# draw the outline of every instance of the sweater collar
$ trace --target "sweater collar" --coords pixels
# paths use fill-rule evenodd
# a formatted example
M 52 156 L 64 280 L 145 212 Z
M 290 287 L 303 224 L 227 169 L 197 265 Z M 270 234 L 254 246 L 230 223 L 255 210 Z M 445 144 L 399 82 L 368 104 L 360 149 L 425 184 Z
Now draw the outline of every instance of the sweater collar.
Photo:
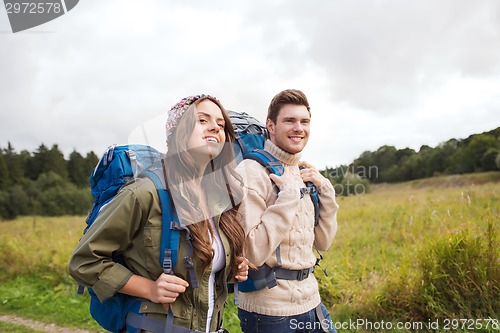
M 268 139 L 268 140 L 265 141 L 264 148 L 267 151 L 277 158 L 279 161 L 286 165 L 297 165 L 300 160 L 301 156 L 301 153 L 293 154 L 291 154 L 283 150 L 277 146 Z

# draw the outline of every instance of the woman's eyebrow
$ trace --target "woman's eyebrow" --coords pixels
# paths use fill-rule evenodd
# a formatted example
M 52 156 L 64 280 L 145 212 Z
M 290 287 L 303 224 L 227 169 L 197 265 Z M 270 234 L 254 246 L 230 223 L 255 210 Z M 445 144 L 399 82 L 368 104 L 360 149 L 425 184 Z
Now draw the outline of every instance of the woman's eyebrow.
M 211 118 L 213 117 L 209 114 L 204 112 L 199 111 L 198 113 L 197 111 L 198 116 L 202 115 L 207 117 Z M 218 117 L 220 118 L 216 118 L 216 121 L 221 121 L 225 122 L 225 119 L 222 117 Z

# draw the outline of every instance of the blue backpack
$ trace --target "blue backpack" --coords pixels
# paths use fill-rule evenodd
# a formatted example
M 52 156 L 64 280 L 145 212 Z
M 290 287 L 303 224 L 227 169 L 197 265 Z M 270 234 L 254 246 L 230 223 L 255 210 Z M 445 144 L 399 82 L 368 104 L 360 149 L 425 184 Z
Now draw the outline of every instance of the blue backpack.
M 162 229 L 161 248 L 165 250 L 160 253 L 160 262 L 166 274 L 173 274 L 172 270 L 176 263 L 180 237 L 180 223 L 173 211 L 169 193 L 166 189 L 163 171 L 163 154 L 151 147 L 144 145 L 125 145 L 121 146 L 112 146 L 108 148 L 99 161 L 90 177 L 91 191 L 94 201 L 86 221 L 87 225 L 84 232 L 91 228 L 102 207 L 114 198 L 118 192 L 128 181 L 142 176 L 149 177 L 154 183 L 158 192 L 162 209 Z M 139 314 L 141 299 L 118 293 L 104 302 L 101 303 L 92 289 L 88 288 L 90 299 L 90 312 L 93 318 L 105 329 L 112 332 L 120 332 L 127 326 L 127 331 L 133 332 L 137 329 L 126 324 L 129 312 Z M 193 287 L 198 287 L 193 265 L 188 270 Z M 126 266 L 120 255 L 112 259 Z M 78 293 L 83 293 L 83 286 L 79 286 Z
M 263 124 L 256 119 L 243 112 L 239 113 L 234 111 L 228 110 L 229 115 L 235 131 L 235 136 L 234 151 L 236 159 L 238 163 L 244 158 L 246 154 L 254 150 L 263 149 L 265 140 L 267 135 L 267 129 Z

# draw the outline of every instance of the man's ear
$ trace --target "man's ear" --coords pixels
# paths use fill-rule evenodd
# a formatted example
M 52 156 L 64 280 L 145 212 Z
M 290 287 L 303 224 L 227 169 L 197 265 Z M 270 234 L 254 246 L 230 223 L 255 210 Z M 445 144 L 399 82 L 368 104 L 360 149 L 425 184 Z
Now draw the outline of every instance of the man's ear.
M 266 127 L 268 131 L 270 134 L 274 134 L 275 129 L 275 125 L 273 121 L 271 119 L 267 119 L 266 122 Z

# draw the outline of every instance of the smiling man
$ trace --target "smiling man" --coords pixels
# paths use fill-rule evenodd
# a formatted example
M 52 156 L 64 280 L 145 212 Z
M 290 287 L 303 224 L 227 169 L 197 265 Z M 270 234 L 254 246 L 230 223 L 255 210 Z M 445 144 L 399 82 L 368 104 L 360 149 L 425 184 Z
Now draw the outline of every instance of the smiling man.
M 332 184 L 311 165 L 304 161 L 300 161 L 301 153 L 309 140 L 311 116 L 309 104 L 303 92 L 291 88 L 281 92 L 274 97 L 269 106 L 266 124 L 269 134 L 263 149 L 274 156 L 284 168 L 283 176 L 268 173 L 265 167 L 254 160 L 244 159 L 236 170 L 243 176 L 246 189 L 246 196 L 240 207 L 242 222 L 246 236 L 246 255 L 250 262 L 259 268 L 259 272 L 265 271 L 266 287 L 253 291 L 240 292 L 238 296 L 239 308 L 238 313 L 243 333 L 262 332 L 282 333 L 299 331 L 301 327 L 311 327 L 310 332 L 335 331 L 328 312 L 321 302 L 316 279 L 312 271 L 317 260 L 313 248 L 322 251 L 327 250 L 333 241 L 337 228 L 336 214 L 338 209 Z M 315 218 L 315 207 L 311 195 L 304 195 L 312 189 L 318 192 L 319 202 L 319 219 Z M 312 183 L 316 187 L 306 187 Z

